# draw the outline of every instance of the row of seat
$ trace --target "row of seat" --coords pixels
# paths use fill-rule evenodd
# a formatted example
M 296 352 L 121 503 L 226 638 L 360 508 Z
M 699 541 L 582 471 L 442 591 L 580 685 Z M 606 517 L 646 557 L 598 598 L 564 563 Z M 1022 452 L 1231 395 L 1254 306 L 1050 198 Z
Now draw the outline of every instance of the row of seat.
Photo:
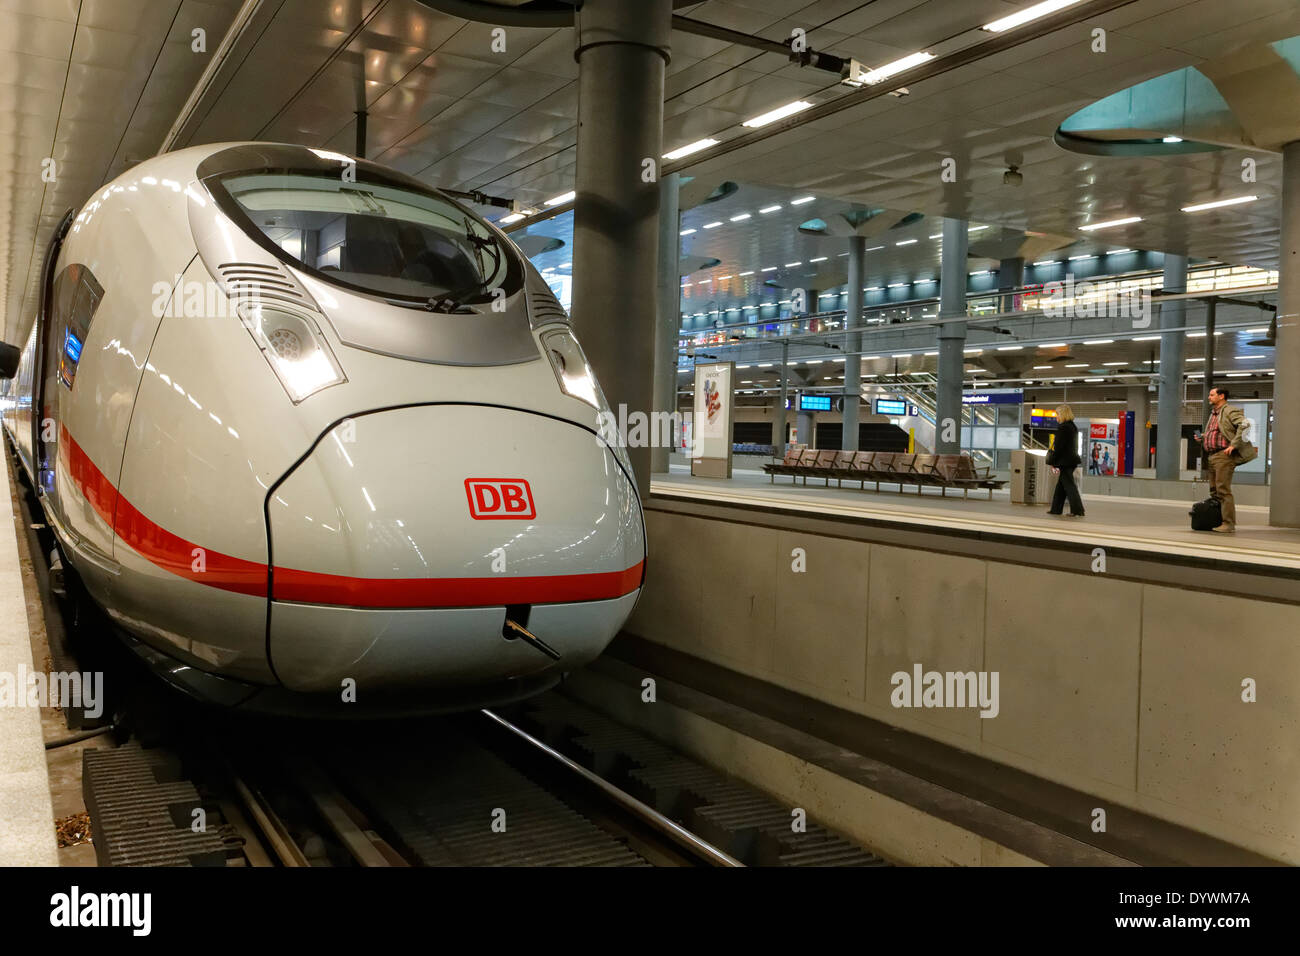
M 897 484 L 901 493 L 906 485 L 916 486 L 919 495 L 926 486 L 939 488 L 944 496 L 948 488 L 960 488 L 967 498 L 971 488 L 988 490 L 990 499 L 994 490 L 1007 485 L 1007 480 L 993 477 L 989 469 L 978 469 L 968 454 L 944 455 L 883 452 L 821 450 L 809 448 L 790 448 L 782 461 L 764 465 L 764 471 L 770 475 L 773 484 L 777 475 L 790 475 L 793 482 L 802 477 L 805 486 L 809 477 L 825 479 L 827 486 L 832 478 L 842 487 L 843 480 L 858 480 L 864 489 L 866 481 L 874 481 L 878 492 L 881 482 Z

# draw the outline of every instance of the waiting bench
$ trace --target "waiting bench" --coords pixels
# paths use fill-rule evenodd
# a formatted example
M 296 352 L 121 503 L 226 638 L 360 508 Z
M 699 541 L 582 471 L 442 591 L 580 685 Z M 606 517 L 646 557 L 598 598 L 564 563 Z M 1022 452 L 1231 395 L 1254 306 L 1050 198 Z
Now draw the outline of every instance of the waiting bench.
M 991 500 L 993 491 L 1004 487 L 1009 481 L 993 477 L 989 468 L 978 468 L 968 454 L 944 455 L 880 452 L 854 452 L 802 448 L 787 450 L 784 460 L 763 465 L 773 484 L 777 475 L 789 475 L 794 483 L 801 479 L 806 486 L 809 477 L 823 479 L 828 487 L 833 478 L 841 488 L 844 480 L 857 480 L 864 490 L 867 482 L 874 482 L 878 492 L 882 483 L 899 485 L 900 494 L 906 487 L 914 486 L 921 495 L 926 487 L 937 487 L 944 496 L 949 488 L 960 489 L 967 498 L 971 489 L 987 490 Z

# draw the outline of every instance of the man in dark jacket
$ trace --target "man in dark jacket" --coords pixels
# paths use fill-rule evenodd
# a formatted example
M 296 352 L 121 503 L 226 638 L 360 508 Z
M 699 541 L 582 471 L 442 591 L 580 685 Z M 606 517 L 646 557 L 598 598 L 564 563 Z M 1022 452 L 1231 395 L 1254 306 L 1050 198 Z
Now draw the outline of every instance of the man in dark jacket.
M 1058 475 L 1058 480 L 1048 514 L 1060 515 L 1067 498 L 1070 505 L 1070 514 L 1074 517 L 1084 517 L 1084 509 L 1073 473 L 1081 461 L 1078 451 L 1078 431 L 1071 408 L 1066 404 L 1057 409 L 1058 424 L 1052 445 L 1046 456 L 1046 462 Z
M 1202 444 L 1211 484 L 1211 496 L 1219 501 L 1222 514 L 1222 523 L 1213 529 L 1214 533 L 1235 534 L 1236 513 L 1231 486 L 1234 470 L 1242 460 L 1241 455 L 1247 424 L 1242 409 L 1227 404 L 1228 392 L 1224 387 L 1216 386 L 1209 391 L 1211 413 L 1202 434 Z

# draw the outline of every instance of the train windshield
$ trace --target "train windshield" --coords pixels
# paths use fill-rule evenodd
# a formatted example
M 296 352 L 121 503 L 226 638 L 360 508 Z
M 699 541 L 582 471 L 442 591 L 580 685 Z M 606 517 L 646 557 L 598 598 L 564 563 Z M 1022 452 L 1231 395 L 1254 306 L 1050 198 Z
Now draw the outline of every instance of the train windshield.
M 489 228 L 458 205 L 436 194 L 375 182 L 349 182 L 339 173 L 285 170 L 228 174 L 213 185 L 224 207 L 236 206 L 251 234 L 300 267 L 326 280 L 378 296 L 436 307 L 440 303 L 456 305 L 491 300 L 499 287 L 508 295 L 520 278 L 505 243 Z

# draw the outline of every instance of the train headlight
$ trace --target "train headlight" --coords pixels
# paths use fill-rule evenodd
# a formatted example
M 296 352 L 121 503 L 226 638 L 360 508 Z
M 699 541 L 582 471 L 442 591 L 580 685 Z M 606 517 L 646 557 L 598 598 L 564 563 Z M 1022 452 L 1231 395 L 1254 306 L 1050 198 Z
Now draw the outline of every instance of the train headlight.
M 258 303 L 244 303 L 237 308 L 240 318 L 294 403 L 300 402 L 323 388 L 347 381 L 326 340 L 309 317 L 285 309 Z
M 599 410 L 606 404 L 579 343 L 566 327 L 542 333 L 540 337 L 542 346 L 554 370 L 561 388 L 566 394 L 579 399 Z

